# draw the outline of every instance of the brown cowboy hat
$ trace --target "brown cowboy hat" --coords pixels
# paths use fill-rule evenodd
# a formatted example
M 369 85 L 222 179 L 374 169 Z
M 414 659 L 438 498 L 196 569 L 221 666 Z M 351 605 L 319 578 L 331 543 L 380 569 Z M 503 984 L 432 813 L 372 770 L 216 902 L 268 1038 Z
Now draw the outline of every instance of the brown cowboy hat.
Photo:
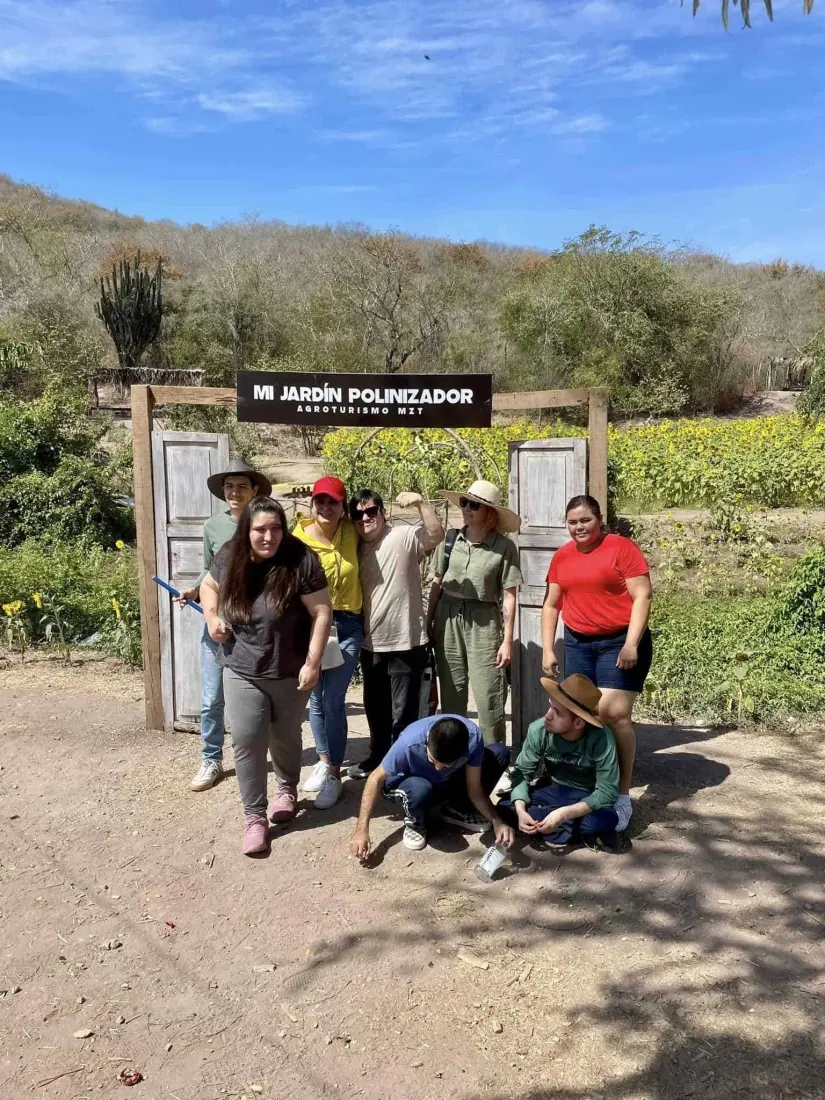
M 223 485 L 224 479 L 229 476 L 239 476 L 243 475 L 249 477 L 253 484 L 257 486 L 258 495 L 265 496 L 270 496 L 272 487 L 269 479 L 259 471 L 249 466 L 242 459 L 232 459 L 225 470 L 212 474 L 207 480 L 207 485 L 211 494 L 222 500 L 226 500 Z
M 541 678 L 541 685 L 551 698 L 561 706 L 575 714 L 593 726 L 600 727 L 604 724 L 599 717 L 598 710 L 601 694 L 599 688 L 588 678 L 580 674 L 574 674 L 559 682 L 546 678 Z
M 442 490 L 437 493 L 439 497 L 459 506 L 461 498 L 465 498 L 483 505 L 496 511 L 498 515 L 498 530 L 503 533 L 513 533 L 518 532 L 521 526 L 521 519 L 515 512 L 501 504 L 501 491 L 497 486 L 490 482 L 482 480 L 476 480 L 465 493 L 460 493 Z

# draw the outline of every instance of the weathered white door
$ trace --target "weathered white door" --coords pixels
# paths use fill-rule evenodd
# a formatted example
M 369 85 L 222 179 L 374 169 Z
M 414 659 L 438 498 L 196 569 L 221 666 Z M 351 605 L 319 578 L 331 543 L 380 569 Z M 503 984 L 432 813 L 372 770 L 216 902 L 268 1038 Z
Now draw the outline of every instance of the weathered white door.
M 202 568 L 202 531 L 204 522 L 225 505 L 208 491 L 207 477 L 227 467 L 229 454 L 228 439 L 225 435 L 154 430 L 152 440 L 152 454 L 158 576 L 179 590 L 189 587 L 197 580 Z M 159 592 L 159 614 L 161 645 L 161 673 L 164 725 L 167 730 L 176 725 L 191 726 L 200 713 L 201 680 L 200 671 L 200 643 L 204 622 L 202 615 L 189 606 L 181 609 L 162 588 Z
M 522 522 L 520 533 L 516 536 L 523 580 L 519 596 L 512 670 L 512 706 L 513 742 L 516 746 L 522 741 L 529 723 L 547 711 L 547 697 L 540 685 L 542 650 L 540 617 L 546 591 L 546 576 L 554 551 L 569 539 L 565 518 L 565 507 L 571 497 L 586 492 L 586 441 L 582 439 L 550 439 L 509 444 L 509 505 L 520 515 Z

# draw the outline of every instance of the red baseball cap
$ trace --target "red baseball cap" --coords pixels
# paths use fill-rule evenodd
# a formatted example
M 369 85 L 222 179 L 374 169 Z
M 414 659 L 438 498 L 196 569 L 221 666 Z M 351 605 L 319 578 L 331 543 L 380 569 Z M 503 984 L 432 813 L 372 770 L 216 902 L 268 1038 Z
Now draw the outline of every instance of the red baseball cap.
M 331 477 L 324 477 L 316 481 L 312 489 L 312 497 L 313 499 L 319 495 L 327 495 L 339 502 L 344 502 L 347 498 L 347 493 L 345 485 L 339 478 Z

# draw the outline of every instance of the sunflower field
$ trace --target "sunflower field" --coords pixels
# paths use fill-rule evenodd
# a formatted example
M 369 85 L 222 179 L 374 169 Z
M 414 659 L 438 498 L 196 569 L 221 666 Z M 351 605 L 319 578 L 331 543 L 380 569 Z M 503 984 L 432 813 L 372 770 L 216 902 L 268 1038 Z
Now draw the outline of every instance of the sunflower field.
M 671 420 L 635 428 L 611 428 L 609 434 L 609 484 L 615 510 L 648 512 L 674 508 L 723 508 L 733 503 L 764 509 L 783 507 L 825 508 L 825 423 L 813 424 L 794 414 L 752 419 Z M 558 420 L 543 424 L 527 419 L 488 429 L 460 429 L 452 435 L 440 430 L 388 429 L 375 434 L 366 429 L 341 429 L 327 435 L 323 447 L 326 468 L 354 487 L 368 485 L 389 497 L 404 488 L 432 497 L 439 488 L 459 491 L 476 478 L 476 473 L 506 489 L 509 442 L 542 438 L 586 436 L 586 429 Z

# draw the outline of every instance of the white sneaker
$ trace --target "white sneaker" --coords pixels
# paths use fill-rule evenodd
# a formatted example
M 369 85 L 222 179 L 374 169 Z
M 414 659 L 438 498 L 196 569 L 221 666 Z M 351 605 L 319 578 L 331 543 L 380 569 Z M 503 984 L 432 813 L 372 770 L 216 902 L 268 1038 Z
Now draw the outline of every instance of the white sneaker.
M 425 827 L 406 824 L 404 830 L 402 840 L 403 845 L 407 848 L 414 851 L 419 851 L 426 847 L 427 841 Z
M 342 782 L 339 777 L 331 775 L 327 775 L 321 788 L 316 796 L 314 804 L 317 809 L 327 809 L 332 807 L 339 799 L 342 793 Z
M 307 779 L 302 785 L 302 790 L 307 793 L 315 793 L 320 791 L 326 781 L 329 769 L 329 765 L 320 758 L 311 771 Z
M 223 775 L 222 765 L 220 761 L 212 760 L 203 760 L 199 771 L 192 780 L 190 785 L 191 791 L 203 791 L 212 787 Z
M 621 832 L 627 829 L 631 819 L 633 810 L 631 798 L 629 795 L 624 795 L 620 794 L 617 799 L 613 807 L 618 817 L 616 831 Z

